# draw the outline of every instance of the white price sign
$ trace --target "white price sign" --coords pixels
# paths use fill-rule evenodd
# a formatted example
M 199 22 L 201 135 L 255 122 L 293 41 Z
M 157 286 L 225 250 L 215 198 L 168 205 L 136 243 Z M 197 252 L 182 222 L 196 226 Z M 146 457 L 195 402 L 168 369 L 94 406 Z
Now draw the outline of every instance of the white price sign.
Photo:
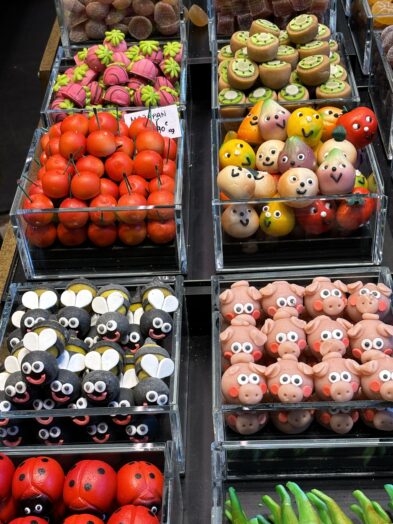
M 175 138 L 181 137 L 181 129 L 177 105 L 169 105 L 171 106 L 152 108 L 150 111 L 150 119 L 156 126 L 161 135 L 166 137 Z M 137 118 L 142 117 L 147 117 L 149 114 L 149 110 L 136 111 L 138 112 L 127 113 L 123 118 L 128 126 Z

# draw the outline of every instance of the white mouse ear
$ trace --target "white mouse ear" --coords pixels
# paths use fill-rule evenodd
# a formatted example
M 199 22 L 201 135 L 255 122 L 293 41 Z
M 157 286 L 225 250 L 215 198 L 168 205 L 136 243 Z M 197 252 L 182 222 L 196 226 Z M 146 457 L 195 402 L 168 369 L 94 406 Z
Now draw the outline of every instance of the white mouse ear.
M 53 307 L 57 304 L 57 296 L 55 292 L 50 290 L 47 290 L 42 293 L 39 297 L 39 307 L 42 309 L 49 309 Z
M 74 372 L 74 373 L 78 373 L 84 370 L 85 368 L 85 355 L 78 353 L 74 353 L 70 358 L 68 366 L 68 370 Z
M 143 308 L 141 307 L 134 311 L 135 312 L 128 311 L 127 316 L 129 324 L 140 324 L 140 320 L 144 312 Z
M 149 376 L 162 379 L 172 375 L 174 368 L 174 364 L 171 359 L 165 358 L 160 361 L 158 359 L 155 355 L 149 354 L 143 356 L 140 363 L 142 368 Z
M 14 355 L 11 355 L 7 356 L 4 362 L 4 366 L 6 371 L 10 374 L 15 372 L 20 371 L 20 362 L 17 357 L 13 356 Z
M 20 328 L 21 324 L 21 320 L 26 311 L 23 310 L 17 310 L 12 314 L 11 321 L 14 327 Z
M 107 298 L 108 311 L 110 312 L 114 312 L 118 310 L 124 303 L 124 298 L 120 293 L 115 291 L 116 292 L 111 293 Z
M 66 350 L 58 356 L 56 360 L 57 360 L 58 366 L 61 369 L 67 369 L 69 364 L 70 356 L 69 352 Z
M 104 370 L 108 371 L 112 369 L 117 366 L 120 360 L 120 354 L 114 349 L 107 349 L 102 355 L 102 370 Z
M 162 291 L 158 289 L 154 289 L 150 291 L 149 290 L 147 297 L 148 302 L 155 308 L 158 309 L 162 309 L 162 306 L 164 302 L 164 295 Z
M 93 311 L 99 315 L 101 315 L 108 312 L 108 305 L 106 300 L 104 297 L 98 296 L 100 297 L 95 297 L 92 302 L 92 307 Z
M 61 295 L 60 300 L 63 305 L 63 306 L 67 307 L 68 306 L 74 306 L 76 302 L 76 295 L 74 291 L 70 290 L 65 290 Z
M 88 290 L 87 289 L 83 289 L 77 293 L 76 298 L 75 306 L 81 308 L 87 307 L 92 301 L 93 299 L 93 294 Z
M 90 322 L 90 326 L 95 326 L 97 323 L 97 321 L 100 315 L 99 315 L 95 313 L 91 316 Z
M 5 383 L 8 377 L 9 377 L 9 373 L 5 372 L 1 372 L 3 373 L 0 373 L 0 391 L 4 391 L 5 385 Z
M 131 389 L 135 387 L 138 383 L 139 382 L 136 375 L 135 368 L 134 368 L 127 370 L 122 376 L 120 382 L 120 386 L 123 388 L 127 389 Z
M 167 312 L 170 313 L 175 311 L 178 309 L 179 303 L 179 302 L 176 296 L 171 295 L 166 297 L 165 297 L 162 309 Z
M 39 349 L 39 337 L 37 333 L 33 332 L 29 332 L 24 335 L 23 340 L 23 344 L 25 348 L 29 351 L 38 351 Z
M 28 309 L 35 309 L 39 307 L 39 299 L 38 294 L 32 291 L 26 291 L 22 296 L 22 304 Z
M 86 354 L 85 359 L 85 366 L 91 370 L 100 370 L 102 369 L 101 360 L 101 354 L 96 351 L 91 351 Z

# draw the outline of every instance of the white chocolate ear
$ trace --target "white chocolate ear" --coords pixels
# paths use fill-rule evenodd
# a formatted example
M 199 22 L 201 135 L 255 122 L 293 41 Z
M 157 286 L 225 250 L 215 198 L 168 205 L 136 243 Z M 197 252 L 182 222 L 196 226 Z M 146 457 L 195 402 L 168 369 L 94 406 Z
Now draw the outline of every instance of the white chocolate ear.
M 20 371 L 20 362 L 17 357 L 13 356 L 14 355 L 11 355 L 7 356 L 4 362 L 4 366 L 6 371 L 10 374 L 15 372 Z
M 60 300 L 63 305 L 63 306 L 67 307 L 68 306 L 74 306 L 76 302 L 76 295 L 74 291 L 70 290 L 65 290 L 61 295 Z
M 173 373 L 174 369 L 174 364 L 171 359 L 165 358 L 159 361 L 155 355 L 149 354 L 143 356 L 141 360 L 141 367 L 149 376 L 161 379 L 165 378 L 169 376 Z
M 5 372 L 1 372 L 3 373 L 0 373 L 0 391 L 4 391 L 5 385 L 5 383 L 8 377 L 9 377 L 9 373 Z
M 23 340 L 23 344 L 26 349 L 30 351 L 38 351 L 39 349 L 39 337 L 37 333 L 33 332 L 29 332 L 24 335 Z
M 67 369 L 70 359 L 70 355 L 68 351 L 65 351 L 59 355 L 56 360 L 57 360 L 58 366 L 61 369 Z
M 127 370 L 122 376 L 120 382 L 120 386 L 123 388 L 131 389 L 135 387 L 138 383 L 139 382 L 136 375 L 135 368 L 134 368 Z
M 107 297 L 107 301 L 108 311 L 110 312 L 114 312 L 118 310 L 123 304 L 124 302 L 124 298 L 122 294 L 116 291 L 112 293 Z
M 86 354 L 85 361 L 85 366 L 91 370 L 101 370 L 101 354 L 100 354 L 96 351 L 91 351 Z
M 172 375 L 174 371 L 174 363 L 171 359 L 167 358 L 165 358 L 161 360 L 160 359 L 157 374 L 157 378 L 162 379 L 168 377 Z
M 140 320 L 144 312 L 143 308 L 141 307 L 139 308 L 133 312 L 132 311 L 128 311 L 127 316 L 129 324 L 140 324 Z
M 67 369 L 75 373 L 79 373 L 85 369 L 85 355 L 78 353 L 74 353 L 70 358 L 69 363 Z
M 90 322 L 90 326 L 95 326 L 97 323 L 97 321 L 100 315 L 95 313 L 91 316 Z
M 28 291 L 23 294 L 22 299 L 22 304 L 28 309 L 35 309 L 39 307 L 39 300 L 38 296 L 35 292 L 31 291 Z
M 176 311 L 178 309 L 179 303 L 178 299 L 174 296 L 172 295 L 168 295 L 170 296 L 166 296 L 162 307 L 163 310 L 169 313 Z
M 108 305 L 107 301 L 104 297 L 98 296 L 100 297 L 95 297 L 92 302 L 92 307 L 93 311 L 99 315 L 101 315 L 108 312 Z
M 84 289 L 82 290 L 81 290 L 77 293 L 76 298 L 75 306 L 80 308 L 84 308 L 88 306 L 92 302 L 93 298 L 93 295 L 90 290 Z
M 118 364 L 120 360 L 120 354 L 114 349 L 107 349 L 102 355 L 101 361 L 102 365 L 102 370 L 109 371 L 118 365 Z
M 11 318 L 11 321 L 14 327 L 20 328 L 21 324 L 21 320 L 26 311 L 23 310 L 18 310 L 14 312 Z
M 39 307 L 42 309 L 49 309 L 53 307 L 57 304 L 57 296 L 55 292 L 50 290 L 47 290 L 42 293 L 39 297 Z

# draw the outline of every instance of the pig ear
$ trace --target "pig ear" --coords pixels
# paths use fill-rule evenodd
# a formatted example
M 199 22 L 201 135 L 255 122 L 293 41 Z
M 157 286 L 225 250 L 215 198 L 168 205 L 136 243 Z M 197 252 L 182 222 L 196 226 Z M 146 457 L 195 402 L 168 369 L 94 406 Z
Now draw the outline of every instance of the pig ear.
M 306 325 L 306 323 L 305 321 L 300 319 L 296 317 L 291 317 L 291 322 L 296 326 L 301 329 L 304 329 Z
M 313 366 L 313 373 L 315 377 L 320 378 L 326 375 L 329 369 L 328 363 L 326 362 L 321 362 Z
M 338 288 L 338 289 L 344 293 L 346 293 L 348 292 L 348 288 L 346 284 L 339 280 L 337 280 L 332 283 Z
M 251 339 L 256 345 L 261 346 L 266 343 L 267 337 L 262 331 L 261 331 L 256 328 L 255 328 L 251 330 L 250 331 L 250 337 Z
M 393 336 L 393 326 L 383 323 L 381 323 L 376 326 L 376 329 L 378 333 L 379 334 L 386 337 Z
M 348 336 L 353 337 L 358 337 L 361 333 L 363 330 L 361 325 L 359 324 L 355 324 L 353 327 L 348 330 Z
M 250 363 L 249 366 L 250 369 L 259 375 L 262 376 L 265 374 L 266 368 L 265 366 L 259 365 L 254 363 Z
M 379 283 L 377 286 L 377 288 L 381 293 L 382 294 L 387 297 L 390 297 L 392 293 L 392 290 L 384 284 L 383 283 Z
M 260 425 L 262 425 L 266 423 L 267 417 L 267 413 L 262 413 L 258 414 L 258 421 Z
M 230 375 L 235 375 L 240 369 L 241 368 L 237 365 L 231 365 L 226 372 Z
M 230 290 L 228 289 L 226 290 L 220 294 L 219 299 L 221 304 L 226 304 L 230 303 L 233 299 L 233 292 Z
M 227 421 L 230 425 L 235 426 L 236 426 L 236 422 L 237 418 L 235 414 L 229 414 L 227 417 Z
M 362 287 L 363 287 L 363 283 L 360 281 L 356 281 L 356 282 L 348 284 L 347 287 L 349 293 L 352 294 L 356 292 Z
M 264 373 L 266 377 L 272 378 L 278 375 L 280 371 L 280 365 L 277 363 L 273 363 L 275 364 L 272 364 L 265 369 L 265 373 Z
M 359 366 L 359 374 L 362 376 L 370 376 L 374 374 L 378 369 L 378 362 L 374 360 L 373 360 Z
M 220 334 L 219 339 L 220 337 L 220 341 L 225 342 L 230 339 L 233 335 L 233 329 L 230 327 L 229 327 L 226 329 L 221 333 Z
M 261 300 L 262 296 L 258 289 L 252 286 L 248 288 L 248 294 L 252 299 L 256 301 Z
M 320 317 L 316 317 L 316 318 L 307 323 L 305 327 L 304 326 L 304 330 L 306 334 L 310 334 L 320 326 L 321 321 Z
M 341 318 L 337 318 L 336 321 L 338 323 L 348 331 L 354 327 L 352 323 L 345 319 Z
M 276 285 L 274 284 L 268 284 L 268 285 L 260 289 L 260 292 L 262 296 L 262 298 L 271 296 L 275 293 L 276 289 Z
M 313 282 L 305 288 L 305 296 L 310 295 L 312 295 L 317 292 L 320 286 L 320 283 L 317 281 L 315 281 Z
M 266 334 L 267 335 L 271 332 L 274 326 L 274 321 L 271 319 L 266 319 L 266 320 L 262 328 L 261 329 L 262 333 Z
M 360 365 L 359 363 L 351 359 L 343 359 L 346 366 L 349 371 L 355 375 L 360 375 L 360 370 L 359 372 Z
M 312 376 L 314 373 L 313 368 L 310 366 L 302 362 L 298 362 L 298 369 L 306 375 L 308 375 Z
M 296 284 L 290 284 L 290 287 L 292 291 L 296 294 L 301 297 L 303 297 L 305 292 L 305 288 Z

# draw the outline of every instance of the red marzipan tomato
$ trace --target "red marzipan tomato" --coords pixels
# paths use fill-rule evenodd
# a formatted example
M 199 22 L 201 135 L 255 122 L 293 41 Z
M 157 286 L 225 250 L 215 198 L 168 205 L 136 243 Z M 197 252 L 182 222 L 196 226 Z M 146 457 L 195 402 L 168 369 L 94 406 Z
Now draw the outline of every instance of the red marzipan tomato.
M 119 220 L 125 223 L 131 224 L 143 221 L 146 217 L 147 210 L 127 210 L 125 211 L 117 211 L 117 215 Z M 147 204 L 146 199 L 142 195 L 138 193 L 132 193 L 130 194 L 126 194 L 121 196 L 118 201 L 118 207 L 123 207 L 146 206 Z
M 40 227 L 36 227 L 28 225 L 26 229 L 26 236 L 28 240 L 33 246 L 41 248 L 45 248 L 51 246 L 55 242 L 57 234 L 56 233 L 56 229 L 55 224 L 51 223 Z
M 361 195 L 365 195 L 370 194 L 368 190 L 362 187 L 356 187 L 352 192 L 354 196 L 342 201 L 338 207 L 336 215 L 336 221 L 341 228 L 348 231 L 352 231 L 357 229 L 367 223 L 370 219 L 375 209 L 375 203 L 373 198 L 356 198 L 356 194 Z
M 84 243 L 87 239 L 87 228 L 86 226 L 76 229 L 71 229 L 67 228 L 63 223 L 59 223 L 57 229 L 57 235 L 60 243 L 68 247 L 78 246 Z
M 30 196 L 30 200 L 26 198 L 23 205 L 23 210 L 33 209 L 37 210 L 48 209 L 53 209 L 54 207 L 53 203 L 48 197 L 43 194 L 34 194 Z M 33 226 L 43 226 L 51 223 L 54 217 L 54 213 L 41 213 L 33 214 L 34 213 L 23 215 L 25 221 L 29 224 Z
M 163 158 L 165 159 L 169 159 L 174 161 L 176 160 L 177 152 L 177 145 L 176 140 L 169 137 L 163 137 L 164 139 L 164 147 Z
M 374 112 L 370 108 L 361 106 L 339 116 L 336 123 L 336 127 L 343 126 L 346 131 L 346 139 L 352 143 L 355 147 L 359 149 L 364 147 L 372 142 L 378 130 L 378 121 Z
M 116 152 L 106 159 L 105 164 L 105 169 L 107 174 L 110 178 L 116 182 L 121 182 L 125 176 L 130 176 L 133 171 L 133 166 L 134 162 L 126 153 L 120 152 Z
M 138 193 L 147 198 L 149 191 L 149 183 L 143 178 L 137 175 L 132 175 L 127 177 L 128 182 L 132 193 Z M 129 192 L 126 182 L 123 180 L 120 185 L 119 188 L 120 195 L 128 194 Z
M 66 197 L 69 193 L 70 181 L 70 176 L 63 171 L 56 169 L 46 172 L 42 178 L 42 185 L 44 192 L 48 197 L 57 199 Z
M 88 171 L 81 171 L 74 176 L 71 182 L 71 191 L 74 196 L 82 200 L 89 200 L 93 198 L 99 194 L 100 190 L 100 179 L 95 173 Z
M 117 120 L 115 116 L 108 112 L 101 112 L 96 115 L 90 116 L 88 125 L 90 134 L 92 131 L 103 130 L 109 131 L 115 134 L 118 132 L 118 125 Z M 98 117 L 99 125 L 97 119 Z
M 47 167 L 43 166 L 38 170 L 37 175 L 38 180 L 42 181 L 42 179 L 44 175 L 46 172 L 46 168 Z
M 48 157 L 52 155 L 57 154 L 61 151 L 59 151 L 60 138 L 58 137 L 54 138 L 51 138 L 48 143 L 45 149 L 45 152 L 47 156 Z
M 166 175 L 174 179 L 176 176 L 176 162 L 170 159 L 164 159 L 163 162 L 163 166 L 162 175 Z
M 142 243 L 146 237 L 147 230 L 145 221 L 144 221 L 133 224 L 129 224 L 123 223 L 119 224 L 118 229 L 118 237 L 125 245 L 132 246 L 138 245 Z
M 89 218 L 88 212 L 65 212 L 63 213 L 58 213 L 59 221 L 69 229 L 75 229 L 83 227 L 87 222 Z M 77 209 L 89 207 L 86 202 L 82 201 L 77 198 L 65 198 L 60 205 L 60 209 Z
M 89 214 L 91 221 L 96 224 L 101 226 L 104 225 L 108 225 L 114 223 L 116 219 L 116 214 L 115 212 L 96 210 L 98 211 L 90 211 Z M 109 195 L 100 194 L 92 200 L 91 200 L 90 204 L 90 208 L 117 207 L 117 200 L 113 196 Z
M 168 191 L 164 190 L 159 190 L 149 194 L 147 201 L 147 205 L 162 206 L 174 206 L 174 194 Z M 161 208 L 153 209 L 148 211 L 148 218 L 152 220 L 171 220 L 174 216 L 174 211 L 173 207 L 167 208 Z
M 147 223 L 147 237 L 153 242 L 157 244 L 165 244 L 172 241 L 176 235 L 176 226 L 174 220 L 163 221 L 149 220 Z
M 119 197 L 119 189 L 116 183 L 111 180 L 106 178 L 101 178 L 100 181 L 100 193 L 103 194 L 107 194 L 111 195 L 117 200 Z
M 106 226 L 99 226 L 91 222 L 88 227 L 88 236 L 91 242 L 98 247 L 107 247 L 112 245 L 116 241 L 117 235 L 117 228 L 115 224 L 111 224 Z
M 104 130 L 98 130 L 90 133 L 87 139 L 87 150 L 89 154 L 99 157 L 105 157 L 109 156 L 116 151 L 116 143 L 114 134 L 108 131 Z
M 166 175 L 161 175 L 158 179 L 158 177 L 151 180 L 150 179 L 149 186 L 149 192 L 151 193 L 156 191 L 165 190 L 170 192 L 173 193 L 175 192 L 175 183 L 174 179 Z
M 153 122 L 146 117 L 138 117 L 138 118 L 134 120 L 131 124 L 129 128 L 129 132 L 128 133 L 130 138 L 135 139 L 138 134 L 143 131 L 148 130 L 155 130 L 156 132 L 157 128 Z
M 41 165 L 41 166 L 45 166 L 46 163 L 48 159 L 48 156 L 44 150 L 39 157 L 39 161 Z
M 53 170 L 51 169 L 56 169 L 64 171 L 72 175 L 76 172 L 72 164 L 67 162 L 67 161 L 63 156 L 59 154 L 55 154 L 48 158 L 47 163 L 46 161 L 45 167 L 46 171 Z
M 48 133 L 50 138 L 53 138 L 60 137 L 62 132 L 61 126 L 61 122 L 55 124 L 50 127 Z
M 86 150 L 86 140 L 85 136 L 81 133 L 74 131 L 66 131 L 60 136 L 59 151 L 62 156 L 67 159 L 72 158 L 76 160 L 84 154 Z
M 60 124 L 61 134 L 69 131 L 76 131 L 83 134 L 85 136 L 87 136 L 89 129 L 89 122 L 87 117 L 81 114 L 73 114 L 67 116 Z
M 118 136 L 127 136 L 128 138 L 128 133 L 129 129 L 127 125 L 124 121 L 120 120 L 119 121 L 118 128 L 116 131 L 115 135 Z
M 38 179 L 31 184 L 28 192 L 29 196 L 31 196 L 35 194 L 44 194 L 43 187 L 42 189 L 42 184 L 41 180 Z
M 41 136 L 40 141 L 41 149 L 44 150 L 45 150 L 48 143 L 50 139 L 49 134 L 50 133 L 46 133 Z
M 104 164 L 101 159 L 100 159 L 95 156 L 91 155 L 86 156 L 82 157 L 76 162 L 76 167 L 77 171 L 90 171 L 95 173 L 99 177 L 103 177 L 105 170 Z
M 134 152 L 135 147 L 134 146 L 134 142 L 127 136 L 122 135 L 120 136 L 115 136 L 116 147 L 116 151 L 118 152 L 122 152 L 126 154 L 130 157 L 132 157 Z
M 163 161 L 161 156 L 157 152 L 153 151 L 142 151 L 135 156 L 134 163 L 134 173 L 147 179 L 151 179 L 161 175 L 162 173 Z
M 164 152 L 164 140 L 158 131 L 151 130 L 147 130 L 141 132 L 137 135 L 135 144 L 138 152 L 146 150 L 150 150 L 155 151 L 162 156 Z

